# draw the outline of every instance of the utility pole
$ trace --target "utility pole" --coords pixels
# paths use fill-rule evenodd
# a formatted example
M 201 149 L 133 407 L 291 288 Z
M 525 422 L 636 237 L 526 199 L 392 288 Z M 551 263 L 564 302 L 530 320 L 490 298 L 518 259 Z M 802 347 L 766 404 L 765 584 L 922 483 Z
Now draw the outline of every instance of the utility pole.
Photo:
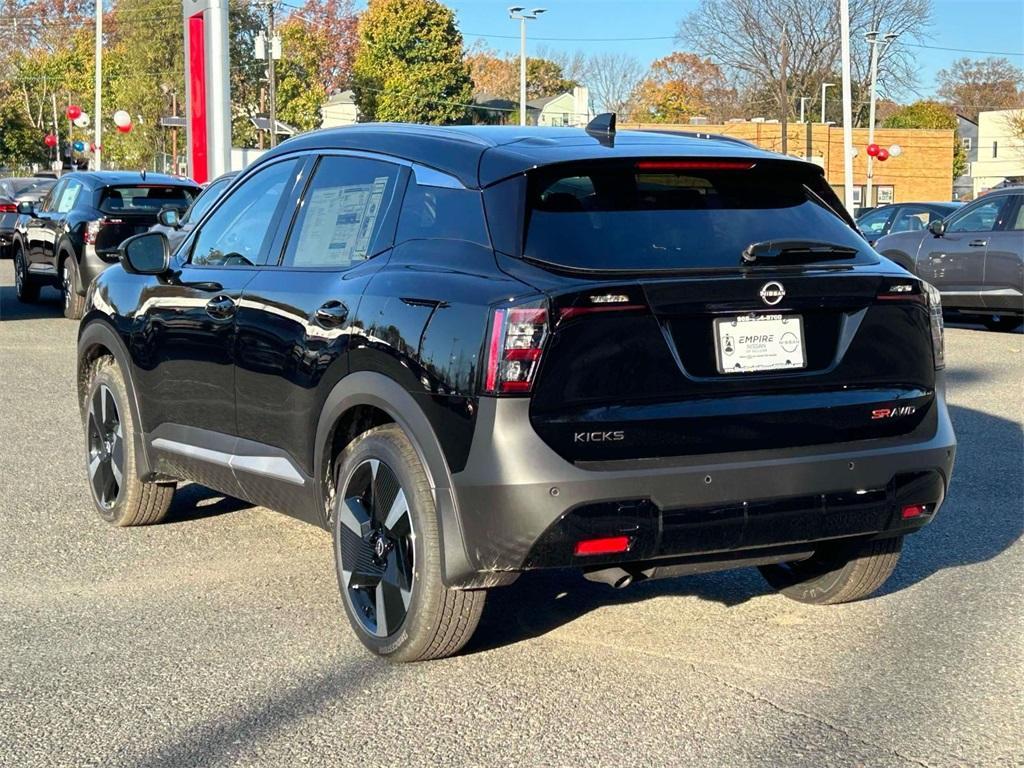
M 851 67 L 850 23 L 849 0 L 840 0 L 841 49 L 842 81 L 843 135 L 844 197 L 844 203 L 851 215 L 854 207 L 853 194 L 853 157 L 852 134 L 852 92 Z
M 178 129 L 176 125 L 172 129 L 172 159 L 173 173 L 177 174 L 179 169 L 178 162 Z M 171 94 L 172 100 L 172 116 L 177 118 L 177 106 L 176 91 L 172 90 Z
M 102 166 L 101 157 L 102 135 L 102 45 L 103 23 L 103 0 L 96 0 L 95 37 L 94 105 L 93 121 L 94 133 L 93 170 L 101 170 Z
M 781 67 L 780 90 L 781 132 L 781 146 L 782 154 L 788 155 L 788 90 L 787 77 L 788 55 L 788 34 L 784 27 L 782 31 L 781 48 Z
M 510 19 L 520 20 L 520 91 L 519 124 L 525 127 L 527 115 L 526 84 L 527 76 L 526 39 L 526 20 L 536 20 L 539 15 L 546 11 L 542 8 L 536 8 L 526 13 L 524 7 L 518 6 L 508 8 Z
M 868 143 L 873 145 L 874 139 L 876 104 L 876 91 L 878 60 L 892 42 L 899 36 L 895 33 L 889 32 L 883 38 L 885 45 L 880 53 L 878 45 L 878 31 L 872 31 L 866 34 L 866 38 L 871 48 L 869 110 Z M 867 207 L 872 207 L 873 185 L 873 165 L 874 157 L 868 154 L 867 164 L 866 199 L 863 204 Z
M 822 83 L 821 90 L 821 123 L 824 124 L 826 115 L 826 89 L 835 85 L 834 83 Z
M 275 34 L 275 21 L 273 0 L 267 3 L 268 13 L 268 23 L 267 34 L 268 40 L 267 51 L 268 93 L 268 106 L 270 130 L 269 143 L 271 148 L 275 147 L 277 142 L 276 132 L 277 118 L 276 89 L 275 54 L 275 47 L 279 47 Z
M 59 174 L 62 169 L 61 151 L 59 127 L 56 103 L 56 93 L 55 91 L 51 94 L 52 100 L 52 111 L 53 131 L 57 141 L 55 145 L 56 160 L 61 162 L 61 169 L 54 168 Z

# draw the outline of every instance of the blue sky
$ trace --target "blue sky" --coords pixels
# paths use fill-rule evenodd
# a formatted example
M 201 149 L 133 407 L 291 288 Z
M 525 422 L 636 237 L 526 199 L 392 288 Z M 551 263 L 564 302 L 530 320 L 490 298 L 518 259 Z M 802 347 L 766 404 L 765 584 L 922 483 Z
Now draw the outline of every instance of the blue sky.
M 679 19 L 697 6 L 697 0 L 549 0 L 537 3 L 548 10 L 537 22 L 529 22 L 528 34 L 530 51 L 542 44 L 554 49 L 619 51 L 632 53 L 645 62 L 666 55 L 676 49 L 672 39 Z M 1024 53 L 1024 0 L 933 0 L 934 16 L 929 46 Z M 507 6 L 518 4 L 504 0 L 442 0 L 456 11 L 467 45 L 482 35 L 491 48 L 518 52 L 518 23 L 508 19 Z M 936 72 L 960 56 L 985 57 L 981 54 L 918 48 L 919 77 L 917 88 L 923 94 L 934 93 Z M 614 38 L 597 41 L 540 40 L 544 38 Z M 1018 66 L 1024 66 L 1024 55 L 1007 56 Z M 624 38 L 667 37 L 660 40 L 624 40 Z

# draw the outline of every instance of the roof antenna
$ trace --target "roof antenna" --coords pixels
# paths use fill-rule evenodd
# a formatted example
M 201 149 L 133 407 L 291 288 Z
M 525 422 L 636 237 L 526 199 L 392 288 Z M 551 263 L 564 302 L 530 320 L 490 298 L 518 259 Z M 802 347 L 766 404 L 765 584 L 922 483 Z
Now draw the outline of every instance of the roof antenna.
M 591 136 L 595 138 L 604 146 L 613 147 L 616 130 L 616 113 L 601 113 L 594 117 L 586 126 L 586 132 Z

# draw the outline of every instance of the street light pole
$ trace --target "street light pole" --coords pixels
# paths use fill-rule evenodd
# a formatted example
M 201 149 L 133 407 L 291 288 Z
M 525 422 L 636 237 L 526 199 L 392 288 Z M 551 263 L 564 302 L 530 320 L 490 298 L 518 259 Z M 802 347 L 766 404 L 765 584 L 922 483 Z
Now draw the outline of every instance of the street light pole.
M 879 52 L 878 41 L 878 30 L 866 33 L 866 38 L 871 48 L 869 110 L 868 144 L 874 144 L 874 136 L 876 108 L 876 91 L 878 60 L 885 51 L 898 35 L 892 32 L 885 34 L 883 39 L 885 44 L 881 52 Z M 867 160 L 866 200 L 863 204 L 866 208 L 872 206 L 873 186 L 873 165 L 874 157 L 868 153 Z
M 534 20 L 546 10 L 542 8 L 536 8 L 526 13 L 524 7 L 518 6 L 508 8 L 510 19 L 520 20 L 520 93 L 519 124 L 525 127 L 527 114 L 526 97 L 527 68 L 526 45 L 526 20 Z
M 101 159 L 102 131 L 102 46 L 103 24 L 103 0 L 96 0 L 95 15 L 95 61 L 94 84 L 94 109 L 93 118 L 94 133 L 93 170 L 101 170 L 102 166 Z
M 842 83 L 843 131 L 844 202 L 846 208 L 852 213 L 854 207 L 853 192 L 853 157 L 852 134 L 852 93 L 850 19 L 849 0 L 840 0 L 841 54 Z
M 821 90 L 821 123 L 825 124 L 826 108 L 826 89 L 835 85 L 834 83 L 822 83 Z

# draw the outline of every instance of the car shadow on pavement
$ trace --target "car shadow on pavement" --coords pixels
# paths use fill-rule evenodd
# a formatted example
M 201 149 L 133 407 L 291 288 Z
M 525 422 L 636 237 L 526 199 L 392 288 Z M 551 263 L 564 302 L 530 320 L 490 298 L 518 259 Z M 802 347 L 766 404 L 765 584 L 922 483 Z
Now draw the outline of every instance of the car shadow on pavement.
M 61 295 L 56 289 L 45 287 L 40 291 L 40 298 L 37 302 L 28 304 L 20 302 L 17 298 L 16 289 L 12 286 L 1 286 L 0 291 L 0 322 L 20 320 L 54 319 L 63 317 L 63 305 Z
M 219 492 L 195 483 L 179 485 L 163 525 L 195 521 L 252 508 L 254 505 L 247 501 L 224 495 Z
M 890 595 L 919 583 L 941 570 L 981 563 L 997 557 L 1024 534 L 1024 472 L 1024 436 L 1020 424 L 976 410 L 955 406 L 949 407 L 960 444 L 951 491 L 934 523 L 906 539 L 901 560 L 894 574 L 875 596 Z M 731 607 L 772 591 L 754 568 L 637 583 L 620 591 L 587 580 L 574 571 L 543 571 L 524 574 L 511 586 L 493 590 L 488 596 L 480 626 L 464 653 L 489 650 L 546 634 L 600 607 L 638 602 L 658 597 L 692 596 Z

